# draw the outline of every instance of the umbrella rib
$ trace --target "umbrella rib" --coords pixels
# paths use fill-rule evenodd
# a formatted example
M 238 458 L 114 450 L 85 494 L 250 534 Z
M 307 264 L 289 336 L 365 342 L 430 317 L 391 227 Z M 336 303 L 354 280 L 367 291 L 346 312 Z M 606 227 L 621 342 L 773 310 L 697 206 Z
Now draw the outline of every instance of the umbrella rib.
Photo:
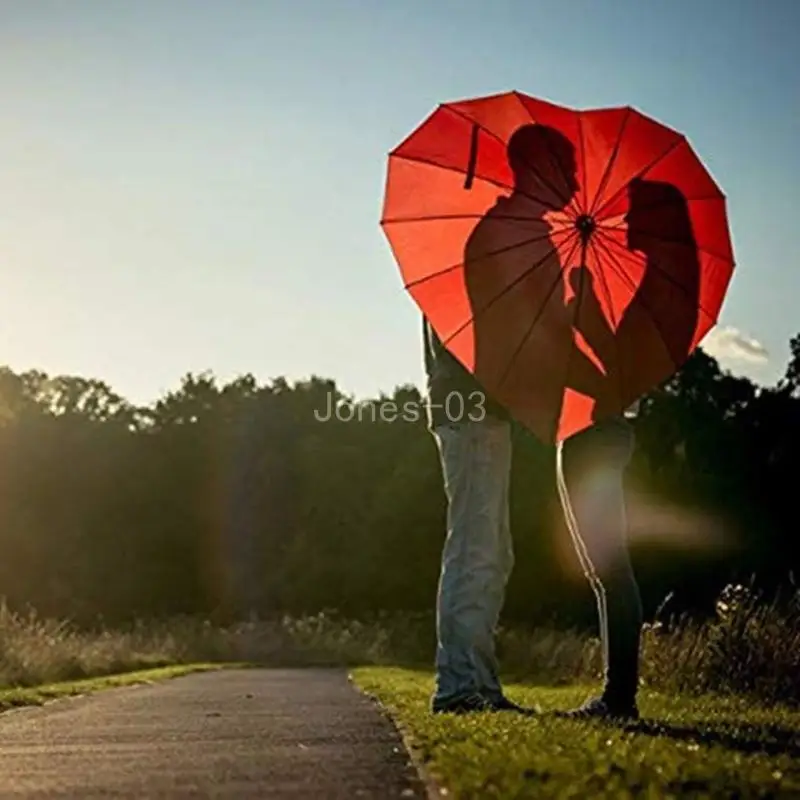
M 576 217 L 580 214 L 580 207 L 572 208 L 575 204 L 575 198 L 566 198 L 554 187 L 536 170 L 529 164 L 527 165 L 539 176 L 543 183 L 561 199 L 565 210 L 568 208 L 573 211 L 573 216 Z M 527 116 L 534 125 L 539 124 L 518 93 L 514 92 L 513 95 Z M 549 146 L 545 148 L 551 165 L 555 167 L 556 171 L 560 171 L 563 177 L 563 166 L 558 162 Z
M 501 290 L 496 296 L 487 301 L 481 309 L 474 311 L 472 316 L 464 323 L 455 330 L 445 341 L 445 343 L 451 340 L 465 329 L 487 310 L 493 304 L 518 285 L 529 277 L 537 269 L 554 253 L 558 252 L 557 248 L 553 248 L 553 251 L 535 263 L 508 285 Z M 577 241 L 578 233 L 572 231 L 565 241 L 561 246 L 563 246 L 569 242 L 570 238 L 575 238 Z M 549 294 L 551 294 L 560 277 L 561 271 L 560 269 L 554 285 Z M 574 246 L 569 255 L 568 261 L 576 251 Z
M 674 151 L 677 147 L 686 142 L 685 136 L 677 135 L 676 140 L 663 152 L 629 178 L 624 184 L 595 211 L 594 216 L 599 218 L 604 210 L 611 205 L 623 192 L 627 190 L 630 183 L 635 179 L 640 178 L 656 166 L 662 160 Z
M 551 299 L 562 278 L 562 270 L 559 270 L 557 275 L 549 291 L 545 300 L 532 321 L 525 335 L 517 347 L 497 385 L 497 389 L 500 389 L 507 379 L 513 365 L 533 332 L 533 330 Z M 574 255 L 580 243 L 579 237 L 576 234 L 574 243 L 566 260 L 570 261 Z M 524 276 L 527 277 L 532 273 L 532 269 Z
M 648 260 L 647 269 L 655 269 L 668 281 L 675 287 L 688 296 L 689 292 L 684 286 L 671 275 L 655 260 Z M 598 240 L 598 244 L 602 244 L 609 256 L 616 259 L 607 245 L 609 243 L 622 250 L 622 246 L 612 238 L 609 237 L 607 243 Z M 696 304 L 703 313 L 710 318 L 714 319 L 714 315 L 709 312 L 699 301 L 699 296 Z
M 599 185 L 594 198 L 592 200 L 589 212 L 589 216 L 597 216 L 597 204 L 608 183 L 609 178 L 618 157 L 622 141 L 627 124 L 631 114 L 631 108 L 627 107 L 621 123 L 616 140 Z
M 635 293 L 637 289 L 637 285 L 634 279 L 632 279 L 620 262 L 610 251 L 608 247 L 604 242 L 600 241 L 600 237 L 592 237 L 597 248 L 602 247 L 603 249 L 610 259 L 612 259 L 618 268 L 614 270 L 627 285 L 630 290 Z
M 610 289 L 604 270 L 598 269 L 605 296 L 608 303 L 612 326 L 615 333 L 613 340 L 617 363 L 620 363 L 620 358 L 619 347 L 616 333 L 619 322 L 615 316 Z M 617 370 L 617 379 L 618 401 L 621 406 L 624 395 L 621 370 Z M 591 247 L 599 265 L 601 262 L 600 255 L 597 248 L 597 244 L 592 236 L 589 241 L 589 246 Z
M 578 208 L 579 212 L 588 208 L 588 196 L 586 186 L 586 176 L 587 172 L 586 161 L 586 154 L 585 139 L 583 123 L 583 114 L 579 112 L 577 115 L 581 155 L 582 171 L 583 180 L 580 183 L 580 190 L 583 196 L 583 203 L 578 203 Z
M 488 257 L 501 254 L 512 250 L 518 247 L 521 247 L 551 238 L 552 230 L 547 233 L 494 250 L 488 251 L 473 260 L 473 262 L 480 262 Z M 465 266 L 465 261 L 460 262 L 449 266 L 404 285 L 407 290 L 447 273 Z M 546 256 L 542 260 L 534 265 L 534 268 L 540 265 L 548 257 Z M 577 232 L 570 230 L 568 235 L 577 235 Z M 554 251 L 558 248 L 554 246 Z
M 661 340 L 668 358 L 676 371 L 679 368 L 667 344 L 667 339 L 656 315 L 652 313 L 652 310 L 644 300 L 638 299 L 648 315 Z M 598 246 L 603 247 L 609 259 L 616 266 L 618 274 L 624 273 L 624 269 L 619 261 L 612 251 L 601 242 L 598 242 Z M 702 312 L 707 313 L 698 303 L 698 307 Z
M 501 137 L 491 131 L 483 125 L 459 111 L 448 106 L 449 110 L 466 120 L 475 125 L 491 137 L 507 148 L 507 142 L 504 142 Z M 515 188 L 509 187 L 513 191 L 524 196 L 528 197 L 536 202 L 553 211 L 563 211 L 561 207 L 547 202 L 540 198 L 525 191 Z M 548 188 L 558 197 L 564 201 L 563 196 L 535 169 L 526 161 L 526 163 L 539 178 L 544 185 Z M 526 108 L 526 113 L 530 115 Z
M 443 221 L 473 219 L 481 219 L 486 215 L 483 213 L 475 213 L 473 214 L 440 214 L 421 216 L 401 217 L 381 220 L 379 224 L 384 225 L 400 223 L 409 223 L 431 221 Z M 501 212 L 493 213 L 493 219 L 498 220 L 525 222 L 537 222 L 537 218 L 530 216 L 508 215 L 503 215 Z
M 562 383 L 564 390 L 569 386 L 570 374 L 575 351 L 577 348 L 574 335 L 574 331 L 577 327 L 580 315 L 581 304 L 583 299 L 583 287 L 585 279 L 586 261 L 585 251 L 586 247 L 584 246 L 581 260 L 583 268 L 580 273 L 580 283 L 578 289 L 577 301 L 575 305 L 575 311 L 570 324 L 570 332 L 572 339 L 566 361 L 566 366 Z M 561 392 L 561 402 L 559 406 L 559 415 L 556 421 L 556 432 L 558 432 L 560 419 L 563 412 L 564 404 L 564 391 Z
M 730 257 L 722 254 L 703 246 L 698 246 L 694 243 L 683 240 L 660 236 L 641 231 L 637 231 L 637 237 L 659 243 L 664 244 L 668 244 L 681 245 L 694 251 L 699 253 L 701 252 L 723 261 L 731 261 Z M 621 230 L 623 227 L 610 227 L 600 228 L 600 230 Z
M 380 225 L 386 225 L 404 223 L 411 223 L 431 221 L 444 221 L 474 219 L 480 219 L 485 215 L 480 213 L 475 213 L 471 214 L 439 214 L 422 216 L 399 217 L 388 219 L 381 219 Z M 505 217 L 502 219 L 511 219 Z
M 605 298 L 608 304 L 612 325 L 616 328 L 617 322 L 614 311 L 610 289 L 604 271 L 598 267 L 598 271 Z M 595 236 L 589 239 L 589 244 L 593 251 L 599 265 L 601 262 L 594 240 Z
M 710 194 L 693 197 L 687 197 L 673 184 L 668 184 L 680 192 L 687 204 L 695 202 L 705 202 L 715 200 L 724 201 L 724 197 L 718 194 Z M 641 211 L 648 211 L 666 206 L 675 205 L 676 201 L 673 199 L 661 199 L 656 202 L 637 204 L 637 208 Z M 600 218 L 597 225 L 603 226 L 603 222 Z M 611 219 L 621 214 L 612 214 Z M 605 209 L 608 204 L 604 204 Z M 615 227 L 613 226 L 604 226 L 607 227 Z

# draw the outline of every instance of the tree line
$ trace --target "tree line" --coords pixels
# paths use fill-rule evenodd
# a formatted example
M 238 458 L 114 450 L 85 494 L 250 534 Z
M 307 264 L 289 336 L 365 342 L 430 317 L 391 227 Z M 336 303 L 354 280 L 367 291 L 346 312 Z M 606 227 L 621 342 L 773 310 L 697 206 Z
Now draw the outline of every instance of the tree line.
M 380 408 L 419 408 L 422 400 L 416 387 L 403 386 L 321 423 L 330 404 L 356 405 L 332 380 L 315 377 L 291 384 L 281 377 L 260 385 L 250 374 L 222 384 L 210 373 L 186 375 L 177 387 L 146 408 L 133 406 L 101 380 L 0 369 L 0 594 L 11 607 L 88 623 L 101 618 L 108 623 L 189 613 L 226 621 L 249 615 L 302 614 L 332 609 L 355 618 L 393 612 L 431 613 L 445 528 L 445 501 L 437 452 L 423 414 L 381 413 Z M 699 349 L 675 376 L 645 398 L 636 427 L 638 446 L 631 472 L 634 563 L 650 614 L 669 596 L 672 609 L 702 614 L 726 582 L 751 578 L 771 590 L 793 580 L 800 557 L 791 542 L 797 531 L 795 490 L 800 448 L 800 334 L 791 341 L 791 358 L 782 380 L 767 388 L 727 372 Z M 580 624 L 594 616 L 588 585 L 577 575 L 558 506 L 554 475 L 554 450 L 518 428 L 513 431 L 512 520 L 516 559 L 504 617 L 523 624 Z

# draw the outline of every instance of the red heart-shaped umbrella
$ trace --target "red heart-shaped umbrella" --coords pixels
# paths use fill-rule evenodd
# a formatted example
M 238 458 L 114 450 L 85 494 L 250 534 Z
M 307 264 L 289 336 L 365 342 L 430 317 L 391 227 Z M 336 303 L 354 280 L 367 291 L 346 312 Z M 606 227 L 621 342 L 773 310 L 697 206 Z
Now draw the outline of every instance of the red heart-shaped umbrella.
M 724 196 L 683 135 L 630 108 L 574 110 L 514 92 L 441 105 L 390 154 L 382 225 L 399 266 L 405 286 L 448 349 L 511 414 L 545 441 L 559 441 L 603 418 L 619 413 L 678 369 L 717 320 L 734 264 Z

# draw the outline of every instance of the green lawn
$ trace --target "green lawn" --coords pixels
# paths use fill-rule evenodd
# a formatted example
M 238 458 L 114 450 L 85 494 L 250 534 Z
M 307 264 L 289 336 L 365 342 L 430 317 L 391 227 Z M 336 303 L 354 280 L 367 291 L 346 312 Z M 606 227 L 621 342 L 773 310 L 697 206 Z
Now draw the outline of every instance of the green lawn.
M 576 798 L 615 797 L 660 798 L 677 797 L 800 797 L 800 712 L 759 707 L 741 698 L 707 697 L 700 698 L 674 697 L 645 691 L 639 700 L 643 721 L 626 727 L 559 719 L 546 712 L 578 704 L 587 696 L 588 688 L 541 688 L 519 685 L 508 685 L 508 695 L 519 703 L 540 705 L 544 714 L 531 719 L 511 714 L 431 715 L 428 704 L 433 683 L 431 674 L 396 668 L 361 668 L 353 671 L 353 681 L 366 693 L 376 698 L 395 720 L 419 764 L 451 798 L 572 797 Z
M 47 684 L 33 687 L 0 688 L 0 712 L 17 707 L 41 705 L 48 701 L 65 697 L 82 695 L 105 689 L 150 683 L 177 677 L 197 672 L 221 669 L 227 665 L 198 663 L 157 668 L 91 678 Z

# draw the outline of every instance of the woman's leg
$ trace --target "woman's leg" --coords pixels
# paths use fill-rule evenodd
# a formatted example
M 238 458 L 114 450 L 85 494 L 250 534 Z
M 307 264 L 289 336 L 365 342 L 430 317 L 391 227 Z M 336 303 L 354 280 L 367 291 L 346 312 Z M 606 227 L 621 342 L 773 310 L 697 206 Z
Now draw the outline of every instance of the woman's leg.
M 567 526 L 582 567 L 596 596 L 604 661 L 605 683 L 602 699 L 610 709 L 625 711 L 634 708 L 638 682 L 638 663 L 642 614 L 641 599 L 631 565 L 627 547 L 627 524 L 623 485 L 624 473 L 633 449 L 633 430 L 623 419 L 603 422 L 560 445 L 557 454 L 557 474 L 559 494 Z

